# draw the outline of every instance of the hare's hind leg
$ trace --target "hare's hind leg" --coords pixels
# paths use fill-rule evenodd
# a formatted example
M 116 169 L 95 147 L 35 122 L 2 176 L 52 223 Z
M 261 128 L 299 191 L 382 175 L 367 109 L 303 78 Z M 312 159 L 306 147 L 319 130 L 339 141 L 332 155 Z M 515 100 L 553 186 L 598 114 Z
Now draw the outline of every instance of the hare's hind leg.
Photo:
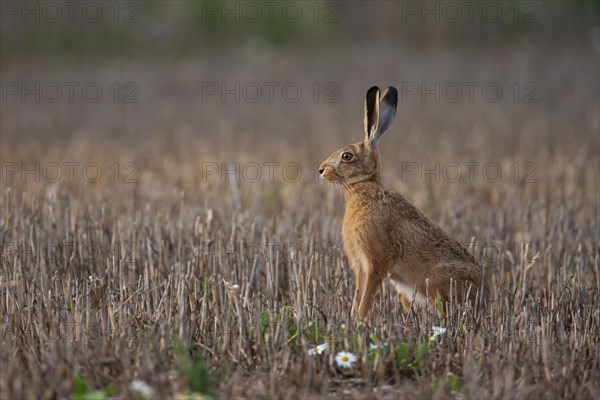
M 409 312 L 411 307 L 411 301 L 406 295 L 402 293 L 398 293 L 399 298 L 403 308 L 404 313 L 405 312 Z

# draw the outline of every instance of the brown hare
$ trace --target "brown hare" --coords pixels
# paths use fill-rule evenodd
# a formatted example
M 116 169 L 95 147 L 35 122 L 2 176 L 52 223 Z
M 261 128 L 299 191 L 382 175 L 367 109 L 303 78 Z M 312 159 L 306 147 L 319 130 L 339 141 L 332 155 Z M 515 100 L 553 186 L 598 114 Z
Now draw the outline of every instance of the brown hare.
M 428 300 L 433 304 L 438 294 L 444 302 L 449 300 L 451 293 L 460 301 L 467 292 L 470 299 L 474 299 L 477 293 L 485 293 L 487 289 L 481 266 L 463 246 L 447 234 L 434 222 L 399 194 L 383 189 L 381 185 L 381 163 L 377 142 L 390 126 L 395 116 L 398 94 L 396 88 L 390 87 L 381 95 L 378 87 L 373 87 L 368 90 L 366 97 L 363 141 L 348 145 L 336 151 L 320 165 L 319 172 L 324 180 L 342 185 L 346 201 L 342 232 L 344 249 L 356 279 L 356 289 L 352 305 L 351 314 L 365 319 L 384 278 L 390 277 L 399 293 L 404 308 L 408 309 L 413 299 L 422 304 Z

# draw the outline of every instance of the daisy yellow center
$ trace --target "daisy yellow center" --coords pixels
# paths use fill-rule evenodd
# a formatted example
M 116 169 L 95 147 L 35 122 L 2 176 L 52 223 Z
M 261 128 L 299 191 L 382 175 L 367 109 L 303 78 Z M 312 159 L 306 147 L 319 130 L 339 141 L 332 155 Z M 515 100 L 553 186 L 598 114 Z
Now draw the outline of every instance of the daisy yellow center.
M 341 358 L 342 361 L 349 361 L 349 357 L 346 355 L 342 355 Z

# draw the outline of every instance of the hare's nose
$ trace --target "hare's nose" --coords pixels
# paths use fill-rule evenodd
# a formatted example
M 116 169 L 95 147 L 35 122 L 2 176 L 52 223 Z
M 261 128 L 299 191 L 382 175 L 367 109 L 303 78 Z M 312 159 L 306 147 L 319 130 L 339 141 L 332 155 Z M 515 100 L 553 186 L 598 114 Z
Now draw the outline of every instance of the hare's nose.
M 319 171 L 320 174 L 324 174 L 323 173 L 325 169 L 324 168 L 320 168 Z

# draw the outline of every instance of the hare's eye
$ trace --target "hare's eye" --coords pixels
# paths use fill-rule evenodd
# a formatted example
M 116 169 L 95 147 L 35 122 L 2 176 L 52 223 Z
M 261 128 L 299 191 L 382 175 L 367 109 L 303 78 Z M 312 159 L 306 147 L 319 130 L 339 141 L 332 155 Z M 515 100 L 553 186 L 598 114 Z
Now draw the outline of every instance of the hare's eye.
M 342 160 L 345 161 L 349 161 L 353 158 L 353 154 L 349 152 L 344 152 L 342 155 Z

